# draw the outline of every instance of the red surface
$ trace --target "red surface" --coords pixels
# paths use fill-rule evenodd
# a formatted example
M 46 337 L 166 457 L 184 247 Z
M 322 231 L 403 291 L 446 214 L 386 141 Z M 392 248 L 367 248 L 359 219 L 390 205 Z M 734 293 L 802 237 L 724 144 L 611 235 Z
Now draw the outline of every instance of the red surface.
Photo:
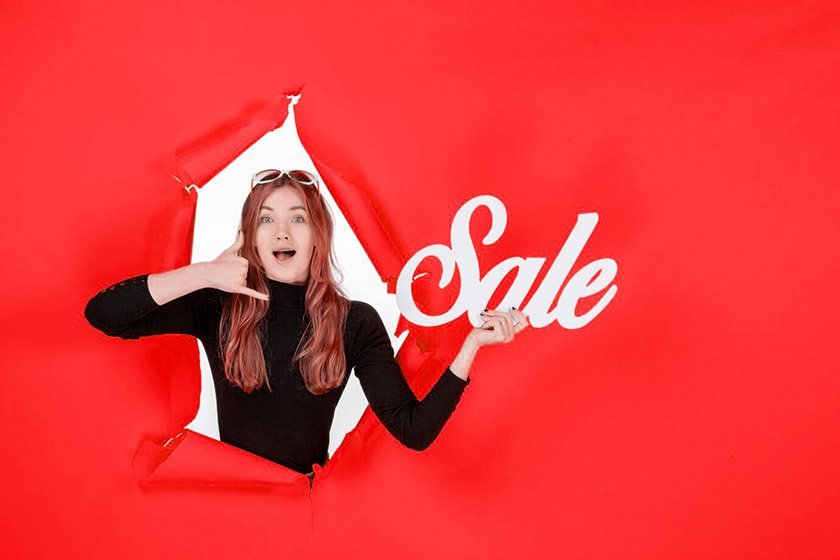
M 2 5 L 2 99 L 4 255 L 2 437 L 2 552 L 6 558 L 216 558 L 265 556 L 327 558 L 832 558 L 840 556 L 840 367 L 837 245 L 840 208 L 840 13 L 832 3 L 730 2 L 563 8 L 550 3 L 395 5 L 267 2 L 226 6 L 170 4 L 138 10 L 110 5 Z M 106 337 L 88 326 L 81 312 L 93 293 L 121 277 L 180 266 L 189 261 L 195 200 L 168 173 L 177 162 L 200 183 L 279 118 L 283 92 L 303 89 L 297 113 L 300 136 L 385 280 L 394 279 L 409 256 L 431 243 L 449 243 L 450 220 L 465 201 L 489 193 L 505 202 L 509 225 L 498 243 L 478 249 L 483 272 L 510 256 L 554 258 L 580 212 L 598 212 L 599 222 L 576 266 L 604 257 L 618 262 L 617 296 L 591 324 L 573 331 L 556 324 L 526 332 L 511 345 L 482 349 L 471 371 L 473 381 L 439 439 L 422 454 L 400 446 L 368 412 L 309 489 L 305 478 L 189 431 L 170 452 L 163 446 L 198 410 L 199 356 L 193 340 L 175 335 L 128 341 Z M 421 330 L 426 354 L 411 339 L 400 359 L 417 394 L 424 394 L 468 327 L 464 317 L 452 325 Z M 487 216 L 472 220 L 474 239 L 488 231 Z

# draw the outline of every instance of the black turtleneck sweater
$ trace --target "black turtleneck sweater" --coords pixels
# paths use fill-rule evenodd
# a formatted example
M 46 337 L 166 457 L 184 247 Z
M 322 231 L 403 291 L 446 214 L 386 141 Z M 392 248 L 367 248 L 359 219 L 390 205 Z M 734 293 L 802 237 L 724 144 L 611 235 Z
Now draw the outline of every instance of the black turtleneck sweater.
M 159 306 L 148 290 L 148 273 L 118 282 L 94 295 L 87 304 L 84 315 L 90 324 L 107 335 L 128 339 L 164 334 L 186 334 L 198 338 L 205 347 L 215 383 L 220 440 L 302 473 L 311 472 L 314 462 L 323 465 L 328 457 L 329 433 L 337 404 L 353 368 L 374 413 L 393 436 L 410 449 L 423 450 L 434 441 L 453 412 L 470 380 L 462 380 L 448 368 L 421 402 L 417 399 L 401 372 L 386 329 L 376 310 L 365 302 L 351 300 L 344 337 L 347 372 L 340 386 L 320 396 L 312 394 L 306 389 L 299 368 L 291 363 L 306 323 L 304 301 L 306 286 L 283 283 L 269 278 L 270 299 L 264 352 L 271 392 L 263 387 L 248 394 L 226 380 L 222 360 L 218 353 L 218 332 L 223 303 L 230 293 L 210 288 L 200 289 Z

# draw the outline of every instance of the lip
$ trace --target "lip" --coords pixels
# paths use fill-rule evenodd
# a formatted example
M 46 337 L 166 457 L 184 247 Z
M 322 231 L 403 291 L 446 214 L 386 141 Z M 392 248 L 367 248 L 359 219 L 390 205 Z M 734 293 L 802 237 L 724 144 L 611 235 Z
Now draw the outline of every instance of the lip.
M 278 260 L 278 256 L 280 253 L 280 249 L 275 249 L 271 252 L 274 258 L 274 262 L 281 265 L 290 263 L 295 257 L 296 253 L 295 249 L 287 248 L 293 251 L 285 260 Z

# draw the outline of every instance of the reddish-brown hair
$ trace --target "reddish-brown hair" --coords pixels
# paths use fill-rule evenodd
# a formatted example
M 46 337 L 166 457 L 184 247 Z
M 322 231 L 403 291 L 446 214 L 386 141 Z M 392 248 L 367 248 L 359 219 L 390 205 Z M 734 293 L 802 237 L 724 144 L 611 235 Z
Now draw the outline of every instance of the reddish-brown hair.
M 346 373 L 343 334 L 350 302 L 333 275 L 333 269 L 338 270 L 332 242 L 334 227 L 332 215 L 325 201 L 314 186 L 304 185 L 285 175 L 275 181 L 255 186 L 251 191 L 242 208 L 241 225 L 244 241 L 238 254 L 249 261 L 247 286 L 263 293 L 269 293 L 267 277 L 254 243 L 260 208 L 267 197 L 277 188 L 294 188 L 304 200 L 312 230 L 314 246 L 305 296 L 305 310 L 308 320 L 306 329 L 292 362 L 297 363 L 307 388 L 312 394 L 320 395 L 341 384 Z M 263 346 L 269 302 L 243 294 L 233 293 L 224 304 L 219 330 L 219 355 L 223 357 L 224 369 L 227 379 L 249 393 L 265 384 L 271 392 L 265 364 Z

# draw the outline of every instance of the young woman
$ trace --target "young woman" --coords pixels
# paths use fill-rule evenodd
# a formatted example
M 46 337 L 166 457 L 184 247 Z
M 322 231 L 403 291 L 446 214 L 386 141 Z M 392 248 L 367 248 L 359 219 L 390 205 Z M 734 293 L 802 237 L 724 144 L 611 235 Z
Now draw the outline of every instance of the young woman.
M 467 373 L 478 349 L 484 345 L 510 342 L 529 322 L 519 310 L 483 312 L 484 326 L 470 331 L 456 357 L 422 401 L 417 400 L 397 364 L 387 330 L 375 309 L 367 303 L 348 299 L 334 278 L 333 220 L 315 177 L 304 171 L 265 170 L 255 174 L 241 214 L 241 229 L 234 244 L 210 262 L 201 262 L 158 274 L 144 274 L 118 282 L 91 297 L 84 314 L 91 325 L 108 335 L 132 340 L 143 336 L 179 333 L 194 336 L 204 344 L 215 382 L 220 440 L 310 476 L 316 462 L 323 466 L 328 458 L 329 433 L 337 404 L 353 367 L 374 413 L 395 438 L 410 449 L 423 450 L 436 439 L 470 381 Z

